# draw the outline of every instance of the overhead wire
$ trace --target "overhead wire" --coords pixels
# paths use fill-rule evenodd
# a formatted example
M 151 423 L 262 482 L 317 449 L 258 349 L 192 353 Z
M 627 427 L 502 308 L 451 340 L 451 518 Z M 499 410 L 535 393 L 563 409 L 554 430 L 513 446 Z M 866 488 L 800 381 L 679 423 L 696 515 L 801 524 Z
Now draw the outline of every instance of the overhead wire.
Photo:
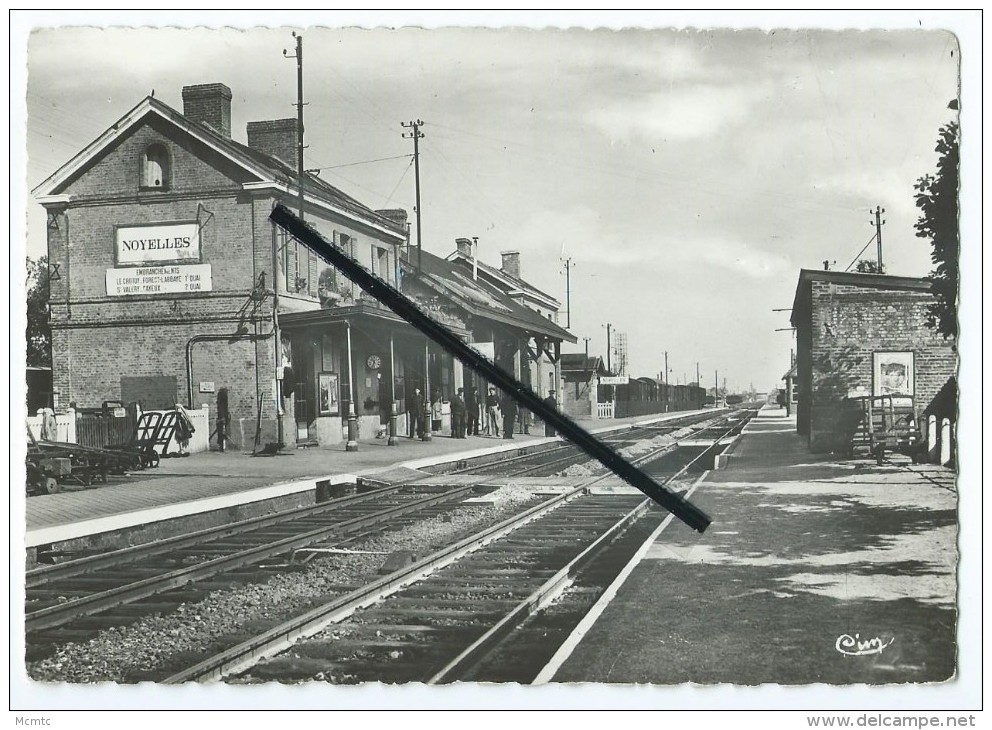
M 480 200 L 491 207 L 491 212 L 505 224 L 509 226 L 510 217 L 504 215 L 499 204 L 489 198 L 469 175 L 463 172 L 441 149 L 441 148 L 425 136 L 424 141 L 427 147 L 436 152 L 439 158 L 456 173 L 461 177 L 475 190 Z
M 414 160 L 411 154 L 411 158 L 409 163 L 404 170 L 397 183 L 386 200 L 384 207 L 388 206 L 397 191 L 411 168 L 414 166 Z
M 855 265 L 861 256 L 864 252 L 875 240 L 877 236 L 877 231 L 868 241 L 862 249 L 858 253 L 851 262 L 844 270 L 846 272 L 850 271 L 851 267 Z
M 398 155 L 373 159 L 342 164 L 337 165 L 323 166 L 315 168 L 310 168 L 310 171 L 315 171 L 317 172 L 348 167 L 404 158 L 412 158 L 413 154 L 404 154 L 402 155 Z
M 435 127 L 497 143 L 500 146 L 487 145 L 492 149 L 502 152 L 510 152 L 509 145 L 529 150 L 534 155 L 543 157 L 561 165 L 643 182 L 648 182 L 681 189 L 689 188 L 703 193 L 720 195 L 742 199 L 753 199 L 757 197 L 771 197 L 783 200 L 782 206 L 800 209 L 818 209 L 826 211 L 851 211 L 851 206 L 824 203 L 799 195 L 794 195 L 775 190 L 752 188 L 746 191 L 736 187 L 720 188 L 716 181 L 709 180 L 702 183 L 667 170 L 656 172 L 641 170 L 625 165 L 622 169 L 608 165 L 593 165 L 581 163 L 572 158 L 550 154 L 544 149 L 519 142 L 491 136 L 436 123 L 430 123 Z M 440 136 L 456 143 L 468 144 L 467 141 L 447 136 Z

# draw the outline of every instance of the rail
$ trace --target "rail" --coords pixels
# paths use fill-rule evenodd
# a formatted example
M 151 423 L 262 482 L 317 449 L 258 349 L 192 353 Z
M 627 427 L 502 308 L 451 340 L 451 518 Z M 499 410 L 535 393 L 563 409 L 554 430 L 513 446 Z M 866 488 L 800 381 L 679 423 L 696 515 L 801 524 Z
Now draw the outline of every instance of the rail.
M 342 621 L 359 609 L 368 607 L 409 585 L 537 519 L 583 494 L 594 484 L 608 477 L 609 472 L 584 481 L 572 490 L 553 497 L 521 513 L 444 548 L 410 565 L 294 618 L 164 679 L 164 684 L 178 684 L 191 681 L 212 681 L 245 671 L 261 660 L 283 652 L 299 640 L 314 635 L 333 623 Z M 459 655 L 457 664 L 443 669 L 431 679 L 436 682 L 449 681 L 456 672 L 475 663 L 479 656 L 515 626 L 520 618 L 544 605 L 568 585 L 567 578 L 591 557 L 592 552 L 585 551 L 556 573 L 480 639 Z M 650 506 L 654 500 L 647 498 L 595 540 L 589 547 L 604 545 L 608 535 L 615 535 Z M 643 464 L 669 452 L 678 445 L 675 441 L 632 460 L 634 464 Z M 689 464 L 676 475 L 664 481 L 666 485 L 687 469 Z M 729 428 L 726 433 L 742 427 L 740 421 Z M 689 465 L 701 458 L 701 453 Z M 708 424 L 700 430 L 713 427 Z

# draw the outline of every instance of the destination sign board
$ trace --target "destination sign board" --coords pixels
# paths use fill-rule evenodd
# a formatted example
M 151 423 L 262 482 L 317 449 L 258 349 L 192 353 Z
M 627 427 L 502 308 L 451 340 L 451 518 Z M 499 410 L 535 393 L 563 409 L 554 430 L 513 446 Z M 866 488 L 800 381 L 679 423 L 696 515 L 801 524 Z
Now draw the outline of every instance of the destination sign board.
M 108 296 L 147 295 L 186 293 L 196 293 L 212 291 L 212 276 L 210 264 L 118 268 L 106 270 L 106 283 Z

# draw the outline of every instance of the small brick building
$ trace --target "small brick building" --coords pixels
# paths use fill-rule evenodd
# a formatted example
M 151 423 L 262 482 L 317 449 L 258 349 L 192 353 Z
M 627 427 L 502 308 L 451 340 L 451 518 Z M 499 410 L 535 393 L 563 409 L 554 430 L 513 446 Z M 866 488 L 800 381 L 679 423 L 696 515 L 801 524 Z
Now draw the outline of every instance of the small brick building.
M 848 436 L 844 427 L 845 398 L 889 394 L 912 397 L 919 414 L 954 415 L 935 411 L 948 409 L 948 392 L 953 392 L 957 363 L 956 343 L 926 326 L 926 308 L 933 300 L 928 279 L 831 271 L 801 270 L 791 317 L 797 336 L 796 383 L 798 387 L 797 431 L 808 436 L 810 448 L 815 451 L 845 450 Z

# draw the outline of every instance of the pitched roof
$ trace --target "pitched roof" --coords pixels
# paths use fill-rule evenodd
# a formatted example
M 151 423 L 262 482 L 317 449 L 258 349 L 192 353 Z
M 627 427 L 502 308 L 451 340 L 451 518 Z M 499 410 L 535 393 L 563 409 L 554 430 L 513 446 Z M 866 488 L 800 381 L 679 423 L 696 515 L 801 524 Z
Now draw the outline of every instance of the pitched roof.
M 581 371 L 596 372 L 600 374 L 605 374 L 608 372 L 600 356 L 587 356 L 582 353 L 563 353 L 560 358 L 561 367 L 562 371 Z
M 576 336 L 535 311 L 515 301 L 501 289 L 483 280 L 474 280 L 452 262 L 425 251 L 420 252 L 421 279 L 425 284 L 447 297 L 452 299 L 473 315 L 498 321 L 537 334 L 563 341 L 577 342 Z M 405 270 L 413 272 L 418 253 L 412 252 L 410 261 L 401 262 Z
M 67 183 L 84 170 L 89 162 L 111 143 L 139 124 L 151 113 L 159 116 L 246 170 L 260 181 L 255 185 L 274 184 L 288 189 L 297 187 L 297 170 L 277 158 L 226 137 L 207 125 L 194 122 L 163 102 L 150 96 L 145 98 L 97 138 L 35 188 L 31 193 L 38 198 L 57 196 Z M 311 201 L 318 201 L 349 217 L 356 218 L 400 240 L 405 240 L 405 230 L 397 223 L 376 213 L 350 196 L 312 174 L 306 173 L 303 180 L 304 195 Z
M 502 269 L 498 268 L 477 260 L 477 265 L 479 269 L 497 280 L 501 280 L 514 287 L 539 299 L 545 300 L 550 304 L 560 306 L 560 301 L 524 280 L 518 277 L 513 276 Z M 448 261 L 465 264 L 471 269 L 473 259 L 457 250 L 448 256 Z

